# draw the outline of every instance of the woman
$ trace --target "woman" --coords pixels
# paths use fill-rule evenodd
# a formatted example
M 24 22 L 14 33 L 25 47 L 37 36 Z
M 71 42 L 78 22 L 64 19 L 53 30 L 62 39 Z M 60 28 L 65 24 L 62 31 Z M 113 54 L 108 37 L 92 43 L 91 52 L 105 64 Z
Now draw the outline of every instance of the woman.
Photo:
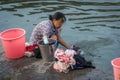
M 60 35 L 59 34 L 59 29 L 63 28 L 62 27 L 62 25 L 66 20 L 66 18 L 63 13 L 59 12 L 57 12 L 53 15 L 50 15 L 49 18 L 49 20 L 43 21 L 41 23 L 37 24 L 37 25 L 34 29 L 30 38 L 30 42 L 35 43 L 39 40 L 42 40 L 43 36 L 47 36 L 49 38 L 57 40 L 60 44 L 67 48 L 70 48 L 70 45 L 64 41 Z

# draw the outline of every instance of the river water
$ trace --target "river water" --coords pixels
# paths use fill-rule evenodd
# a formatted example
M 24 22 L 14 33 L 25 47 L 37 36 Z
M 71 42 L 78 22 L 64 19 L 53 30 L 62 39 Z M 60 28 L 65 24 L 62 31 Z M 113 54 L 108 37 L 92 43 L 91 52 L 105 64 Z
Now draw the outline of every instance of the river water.
M 112 73 L 112 66 L 110 62 L 113 58 L 120 57 L 120 0 L 76 0 L 72 1 L 66 0 L 56 0 L 52 1 L 48 0 L 28 0 L 1 0 L 0 3 L 0 32 L 4 31 L 3 30 L 15 27 L 19 27 L 25 29 L 26 31 L 26 41 L 28 41 L 32 31 L 35 26 L 35 25 L 44 20 L 47 20 L 49 15 L 54 13 L 58 11 L 62 12 L 66 15 L 67 19 L 67 21 L 63 26 L 62 36 L 67 42 L 71 44 L 75 44 L 79 46 L 86 51 L 92 54 L 92 59 L 97 68 L 109 73 Z

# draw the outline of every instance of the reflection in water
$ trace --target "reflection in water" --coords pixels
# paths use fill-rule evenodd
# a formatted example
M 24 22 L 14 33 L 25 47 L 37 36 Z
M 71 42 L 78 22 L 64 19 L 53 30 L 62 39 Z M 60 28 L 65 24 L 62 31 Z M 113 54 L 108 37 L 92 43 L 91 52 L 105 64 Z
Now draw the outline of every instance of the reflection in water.
M 115 6 L 113 5 L 119 6 L 120 4 L 120 2 L 98 2 L 100 1 L 96 2 L 83 2 L 79 1 L 81 2 L 77 1 L 79 2 L 75 1 L 64 1 L 67 2 L 72 5 L 77 6 L 84 5 L 88 5 L 101 6 Z
M 94 30 L 88 29 L 79 29 L 79 31 L 92 31 Z
M 77 13 L 68 13 L 64 15 L 68 15 L 71 16 L 74 15 L 90 15 L 90 13 L 79 13 L 75 12 Z
M 80 21 L 80 24 L 92 23 L 107 22 L 111 22 L 120 21 L 118 20 L 112 20 L 108 19 L 109 18 L 120 18 L 120 15 L 117 15 L 120 13 L 120 8 L 119 10 L 120 2 L 98 2 L 100 1 L 96 2 L 90 2 L 74 1 L 65 1 L 67 0 L 59 1 L 41 1 L 37 0 L 33 1 L 31 0 L 27 1 L 27 0 L 26 1 L 22 0 L 11 0 L 13 1 L 6 0 L 2 0 L 1 3 L 0 7 L 0 11 L 6 11 L 11 12 L 9 11 L 14 12 L 19 11 L 21 9 L 30 8 L 34 10 L 29 11 L 27 15 L 32 15 L 48 12 L 50 12 L 48 13 L 62 10 L 68 11 L 64 13 L 66 14 L 69 18 L 70 16 L 69 21 L 71 21 L 75 20 L 77 24 L 78 23 L 80 19 L 81 23 Z M 94 21 L 88 20 L 89 19 L 107 19 L 109 20 Z M 18 13 L 14 14 L 13 15 L 21 17 L 24 17 L 24 15 L 20 13 L 21 14 Z M 118 14 L 114 14 L 114 15 L 110 13 L 110 15 L 109 12 L 114 12 L 118 13 Z M 3 6 L 7 4 L 11 5 L 9 6 L 11 7 L 5 7 Z M 108 15 L 104 15 L 104 17 L 102 14 L 106 12 L 107 14 L 108 12 Z M 47 18 L 44 16 L 42 16 L 42 18 Z M 88 21 L 86 22 L 87 21 L 82 21 L 82 20 L 86 20 Z M 77 18 L 73 16 L 78 16 Z M 98 14 L 100 14 L 101 13 L 101 15 L 97 15 Z M 17 3 L 22 2 L 19 4 Z M 112 7 L 113 5 L 113 9 Z
M 111 28 L 112 29 L 120 29 L 120 27 L 116 26 L 108 26 L 104 24 L 94 24 L 92 25 L 87 25 L 86 27 L 98 26 Z
M 86 21 L 82 22 L 76 23 L 74 24 L 86 24 L 93 23 L 106 22 L 120 22 L 120 20 L 101 20 L 97 21 L 92 21 L 84 22 Z M 87 26 L 89 26 L 88 24 Z M 105 24 L 104 23 L 104 25 L 105 25 Z
M 94 57 L 99 57 L 103 56 L 98 54 L 99 52 L 98 48 L 99 49 L 100 48 L 114 44 L 114 41 L 109 38 L 106 38 L 98 37 L 98 40 L 94 41 L 89 41 L 85 40 L 80 42 L 76 42 L 77 47 L 78 46 L 82 46 L 80 47 L 87 53 L 85 54 L 89 54 L 84 57 L 87 58 L 85 57 L 90 58 L 90 60 Z M 103 52 L 102 54 L 104 54 Z M 101 49 L 101 51 L 102 51 L 102 50 Z M 109 54 L 109 53 L 108 52 L 108 54 Z
M 24 17 L 24 15 L 20 14 L 13 14 L 13 15 L 21 17 Z
M 83 29 L 80 27 L 71 27 L 71 29 L 78 29 L 80 31 L 92 31 L 94 30 L 88 29 Z
M 12 8 L 1 8 L 0 11 L 13 11 L 11 12 L 18 11 L 16 9 Z
M 101 47 L 109 45 L 111 45 L 115 42 L 109 38 L 106 38 L 98 37 L 98 40 L 94 41 L 86 41 L 88 40 L 82 41 L 81 43 L 77 43 L 75 44 L 79 46 L 80 45 L 83 49 L 85 47 L 86 49 L 90 49 L 93 50 L 90 48 L 96 49 L 94 48 Z M 92 44 L 92 48 L 91 46 Z M 106 43 L 106 41 L 107 41 L 107 42 Z
M 110 15 L 108 16 L 94 16 L 81 18 L 75 18 L 69 19 L 70 21 L 75 20 L 79 20 L 92 19 L 98 19 L 103 18 L 101 19 L 108 18 L 120 18 L 120 15 Z
M 75 8 L 82 11 L 91 11 L 104 12 L 115 12 L 120 11 L 120 9 L 85 9 Z

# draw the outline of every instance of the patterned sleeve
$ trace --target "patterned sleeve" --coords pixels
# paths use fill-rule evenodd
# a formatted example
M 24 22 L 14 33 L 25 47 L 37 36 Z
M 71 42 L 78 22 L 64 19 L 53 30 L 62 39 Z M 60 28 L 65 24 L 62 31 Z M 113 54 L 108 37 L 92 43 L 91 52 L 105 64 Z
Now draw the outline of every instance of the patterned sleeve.
M 39 27 L 41 25 L 38 24 L 34 29 L 32 33 L 29 41 L 33 43 L 37 43 L 36 42 L 41 39 L 41 33 Z
M 41 30 L 43 36 L 45 36 L 49 37 L 50 35 L 50 27 L 47 25 L 41 25 L 42 27 L 41 26 L 42 30 L 41 28 L 42 32 Z
M 39 40 L 41 40 L 44 35 L 47 35 L 45 36 L 50 37 L 50 27 L 48 25 L 38 24 L 34 29 L 30 38 L 30 42 L 34 43 Z

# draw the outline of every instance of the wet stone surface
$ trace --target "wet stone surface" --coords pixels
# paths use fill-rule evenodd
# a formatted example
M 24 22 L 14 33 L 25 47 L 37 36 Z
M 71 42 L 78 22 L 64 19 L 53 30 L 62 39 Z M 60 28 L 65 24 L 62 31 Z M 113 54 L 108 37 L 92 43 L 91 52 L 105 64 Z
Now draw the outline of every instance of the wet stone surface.
M 16 60 L 12 60 L 8 59 L 5 57 L 5 53 L 3 52 L 1 52 L 0 55 L 0 80 L 113 80 L 113 74 L 105 71 L 96 66 L 95 64 L 96 68 L 97 69 L 89 69 L 91 68 L 86 69 L 70 71 L 70 72 L 66 74 L 64 73 L 59 73 L 54 70 L 52 66 L 53 62 L 44 62 L 43 60 L 34 58 L 35 57 L 31 58 L 24 57 Z M 1 51 L 3 51 L 2 48 Z
M 62 73 L 58 73 L 51 67 L 49 66 L 48 68 L 48 63 L 46 67 L 46 64 L 43 66 L 41 61 L 39 60 L 38 60 L 31 58 L 30 59 L 26 58 L 27 59 L 23 58 L 17 61 L 16 60 L 12 61 L 7 61 L 9 60 L 4 61 L 0 61 L 1 64 L 0 69 L 1 73 L 0 71 L 0 79 L 3 80 L 80 80 L 78 79 L 87 80 L 113 80 L 113 78 L 112 74 L 110 74 L 101 70 L 97 69 L 89 69 L 79 70 L 71 71 L 70 73 L 66 74 Z M 47 70 L 46 68 L 47 66 Z

